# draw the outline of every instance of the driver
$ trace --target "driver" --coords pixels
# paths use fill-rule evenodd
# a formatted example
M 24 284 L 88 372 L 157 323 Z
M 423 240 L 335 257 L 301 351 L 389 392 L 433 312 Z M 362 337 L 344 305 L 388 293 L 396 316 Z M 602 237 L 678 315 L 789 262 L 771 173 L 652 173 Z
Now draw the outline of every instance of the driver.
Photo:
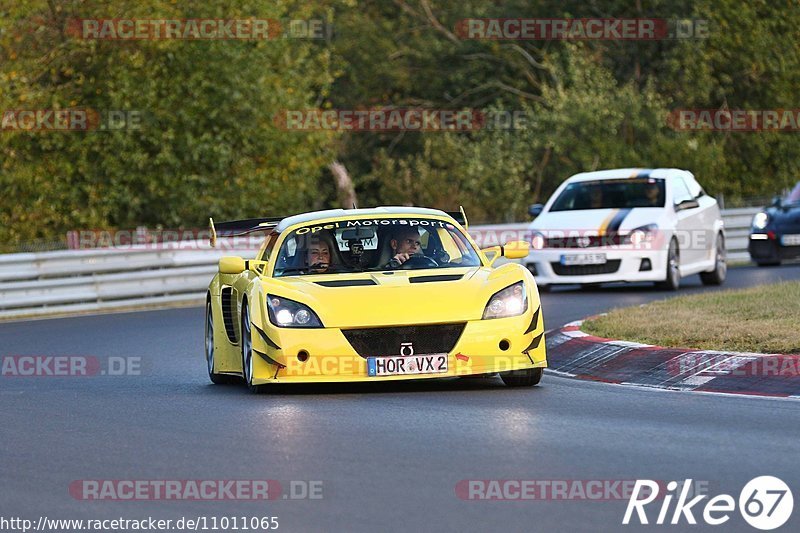
M 390 243 L 392 250 L 393 256 L 391 260 L 384 268 L 398 268 L 403 264 L 411 257 L 419 252 L 421 244 L 420 239 L 420 235 L 417 229 L 409 227 L 405 227 L 397 230 L 392 236 Z
M 645 192 L 647 200 L 647 207 L 656 207 L 659 205 L 660 191 L 659 186 L 655 183 L 649 183 L 647 187 Z

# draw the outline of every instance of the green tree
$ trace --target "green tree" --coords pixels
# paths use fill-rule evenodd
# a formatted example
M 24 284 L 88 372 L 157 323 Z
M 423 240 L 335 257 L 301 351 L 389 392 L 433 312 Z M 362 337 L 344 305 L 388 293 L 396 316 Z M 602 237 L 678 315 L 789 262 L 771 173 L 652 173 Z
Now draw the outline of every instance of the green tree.
M 138 224 L 204 226 L 208 216 L 224 218 L 304 211 L 315 197 L 320 169 L 333 159 L 331 133 L 288 135 L 272 122 L 279 110 L 312 107 L 331 84 L 330 53 L 323 43 L 300 39 L 188 41 L 170 40 L 121 41 L 80 39 L 69 33 L 69 22 L 73 17 L 173 19 L 194 18 L 305 18 L 319 13 L 295 3 L 254 0 L 233 6 L 223 1 L 205 2 L 186 8 L 164 1 L 22 1 L 0 10 L 0 21 L 5 29 L 0 37 L 0 110 L 86 108 L 99 111 L 124 110 L 141 114 L 141 128 L 118 131 L 50 132 L 7 131 L 0 133 L 0 185 L 4 193 L 0 213 L 0 241 L 13 242 L 62 234 L 67 229 L 87 227 L 131 227 Z

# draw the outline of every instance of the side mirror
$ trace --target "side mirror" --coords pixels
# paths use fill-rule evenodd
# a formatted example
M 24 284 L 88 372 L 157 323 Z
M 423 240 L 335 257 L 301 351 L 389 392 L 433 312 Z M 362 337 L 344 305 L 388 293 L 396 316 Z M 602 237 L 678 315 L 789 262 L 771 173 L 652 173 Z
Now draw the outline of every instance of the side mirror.
M 512 241 L 505 244 L 502 248 L 502 256 L 508 259 L 521 259 L 527 257 L 529 253 L 529 245 L 527 241 L 520 240 L 518 241 Z
M 695 199 L 688 199 L 682 201 L 675 206 L 675 210 L 676 212 L 688 209 L 698 208 L 700 203 Z
M 521 259 L 527 257 L 529 250 L 529 244 L 525 241 L 512 241 L 501 246 L 500 245 L 487 248 L 481 250 L 485 255 L 492 254 L 488 266 L 492 266 L 498 258 L 503 257 L 510 259 Z
M 241 274 L 245 269 L 245 261 L 243 258 L 236 256 L 225 256 L 219 259 L 219 272 L 222 274 Z
M 776 196 L 772 198 L 771 206 L 774 207 L 778 207 L 778 208 L 782 207 L 782 200 L 781 196 Z
M 542 204 L 534 204 L 528 207 L 528 214 L 534 218 L 538 217 L 544 209 L 544 205 Z

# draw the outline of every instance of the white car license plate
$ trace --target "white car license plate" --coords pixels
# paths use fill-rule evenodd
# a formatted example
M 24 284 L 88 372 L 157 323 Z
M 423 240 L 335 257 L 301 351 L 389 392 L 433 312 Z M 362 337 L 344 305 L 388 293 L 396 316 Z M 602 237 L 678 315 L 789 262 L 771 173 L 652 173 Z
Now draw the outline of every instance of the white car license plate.
M 368 369 L 368 376 L 373 377 L 379 376 L 445 373 L 448 371 L 448 358 L 447 354 L 425 354 L 427 355 L 367 357 Z
M 782 244 L 785 246 L 800 246 L 800 235 L 796 234 L 791 235 L 783 235 L 782 240 Z
M 601 265 L 607 262 L 606 254 L 575 254 L 573 255 L 562 255 L 560 261 L 563 266 L 583 265 Z

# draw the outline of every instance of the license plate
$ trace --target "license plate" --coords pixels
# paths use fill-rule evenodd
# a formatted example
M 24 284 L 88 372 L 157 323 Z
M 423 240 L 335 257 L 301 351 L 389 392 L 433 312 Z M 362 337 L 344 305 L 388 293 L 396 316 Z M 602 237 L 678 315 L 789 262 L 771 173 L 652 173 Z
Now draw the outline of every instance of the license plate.
M 368 368 L 368 376 L 373 377 L 380 376 L 425 374 L 446 373 L 448 370 L 448 359 L 447 354 L 430 354 L 426 355 L 371 357 L 367 358 Z
M 793 235 L 784 235 L 782 238 L 782 244 L 785 246 L 800 246 L 800 235 L 795 234 Z
M 562 255 L 560 261 L 563 266 L 581 265 L 601 265 L 607 263 L 606 254 L 575 254 L 573 255 Z

